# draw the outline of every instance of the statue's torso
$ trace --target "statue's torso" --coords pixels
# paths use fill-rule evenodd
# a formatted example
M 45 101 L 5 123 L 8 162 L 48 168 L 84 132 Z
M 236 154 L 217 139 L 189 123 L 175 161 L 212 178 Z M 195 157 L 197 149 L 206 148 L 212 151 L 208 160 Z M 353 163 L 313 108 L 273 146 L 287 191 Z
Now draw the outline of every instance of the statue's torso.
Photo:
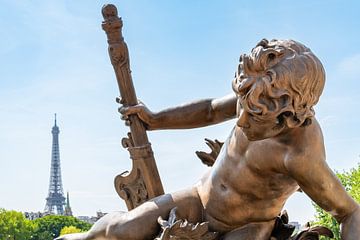
M 286 156 L 291 149 L 287 144 L 280 143 L 273 139 L 268 139 L 250 142 L 243 134 L 240 128 L 236 127 L 230 135 L 209 174 L 202 179 L 202 184 L 199 185 L 199 194 L 206 213 L 206 220 L 210 222 L 210 226 L 219 231 L 227 231 L 233 228 L 244 225 L 251 222 L 268 221 L 275 218 L 280 212 L 287 198 L 299 188 L 295 180 L 288 176 L 284 164 L 284 160 Z

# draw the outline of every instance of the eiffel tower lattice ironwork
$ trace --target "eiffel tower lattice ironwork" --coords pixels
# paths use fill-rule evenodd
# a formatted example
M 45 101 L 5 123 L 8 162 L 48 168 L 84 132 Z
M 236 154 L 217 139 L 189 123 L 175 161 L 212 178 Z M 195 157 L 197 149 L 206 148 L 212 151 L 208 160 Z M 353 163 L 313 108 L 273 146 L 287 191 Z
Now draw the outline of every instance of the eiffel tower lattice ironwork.
M 66 205 L 63 191 L 61 174 L 60 159 L 59 144 L 59 140 L 58 136 L 60 132 L 56 120 L 56 113 L 55 115 L 55 122 L 51 132 L 53 137 L 52 140 L 52 147 L 51 164 L 50 179 L 48 196 L 46 199 L 45 213 L 50 214 L 64 215 L 64 206 Z

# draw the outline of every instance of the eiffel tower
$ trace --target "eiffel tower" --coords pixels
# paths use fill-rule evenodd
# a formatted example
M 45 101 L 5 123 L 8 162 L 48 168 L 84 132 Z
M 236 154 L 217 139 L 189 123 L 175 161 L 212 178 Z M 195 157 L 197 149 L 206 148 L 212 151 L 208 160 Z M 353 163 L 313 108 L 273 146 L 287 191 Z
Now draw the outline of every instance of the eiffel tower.
M 57 125 L 56 118 L 56 113 L 55 116 L 55 122 L 51 132 L 53 136 L 52 143 L 51 167 L 50 174 L 50 179 L 48 196 L 46 199 L 45 214 L 51 214 L 64 215 L 64 206 L 66 205 L 63 191 L 61 175 L 60 159 L 59 146 L 59 141 L 58 136 L 60 131 Z M 55 212 L 56 209 L 56 214 Z

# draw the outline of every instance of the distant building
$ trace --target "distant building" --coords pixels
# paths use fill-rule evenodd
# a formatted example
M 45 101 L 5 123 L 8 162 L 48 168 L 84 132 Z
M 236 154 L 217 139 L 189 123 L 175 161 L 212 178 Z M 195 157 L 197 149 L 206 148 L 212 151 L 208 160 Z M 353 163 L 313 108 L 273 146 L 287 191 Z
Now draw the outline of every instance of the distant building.
M 70 192 L 67 192 L 67 196 L 65 210 L 64 215 L 67 216 L 73 216 L 72 211 L 70 206 L 69 193 Z
M 93 224 L 98 220 L 97 217 L 91 216 L 93 217 L 87 216 L 77 216 L 76 218 L 80 220 L 88 223 Z
M 295 231 L 300 231 L 302 226 L 299 222 L 289 222 L 289 224 L 295 226 Z
M 63 190 L 61 174 L 60 159 L 59 144 L 59 140 L 58 136 L 60 132 L 56 120 L 56 113 L 55 116 L 55 122 L 51 132 L 53 137 L 52 140 L 51 168 L 50 173 L 50 178 L 48 196 L 46 199 L 45 214 L 52 214 L 63 215 L 65 214 L 64 209 L 65 204 L 66 206 Z
M 30 220 L 34 220 L 40 218 L 44 216 L 44 214 L 40 212 L 25 212 L 23 213 L 26 219 Z
M 98 216 L 78 216 L 75 218 L 79 218 L 77 219 L 87 222 L 91 224 L 93 224 L 97 221 L 102 217 L 106 215 L 108 213 L 104 213 L 100 211 L 99 210 L 96 214 Z
M 96 216 L 76 216 L 76 218 L 80 220 L 88 223 L 93 224 L 101 218 L 107 214 L 100 211 L 98 211 L 97 213 L 96 211 Z M 33 220 L 44 217 L 48 215 L 54 215 L 47 212 L 44 213 L 40 212 L 25 212 L 23 213 L 25 217 L 25 218 L 29 220 Z M 67 206 L 70 206 L 69 201 L 67 201 L 67 205 L 65 208 L 65 216 L 72 216 L 71 208 L 67 208 Z M 67 194 L 67 199 L 69 199 L 69 194 Z M 69 214 L 70 212 L 71 214 L 71 215 Z

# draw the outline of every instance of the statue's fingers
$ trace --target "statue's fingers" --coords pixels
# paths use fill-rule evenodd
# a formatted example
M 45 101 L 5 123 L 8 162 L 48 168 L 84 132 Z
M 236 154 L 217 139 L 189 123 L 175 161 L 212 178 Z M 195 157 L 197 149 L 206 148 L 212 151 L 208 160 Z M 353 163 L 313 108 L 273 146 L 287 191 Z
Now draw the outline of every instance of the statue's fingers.
M 118 110 L 120 114 L 128 116 L 128 115 L 138 113 L 139 111 L 138 107 L 136 106 L 127 107 L 121 106 L 123 107 L 118 108 Z
M 122 106 L 118 108 L 118 112 L 123 115 L 124 115 L 126 111 L 126 107 Z
M 122 110 L 122 114 L 129 115 L 134 114 L 138 114 L 142 112 L 143 110 L 143 106 L 141 105 L 133 105 L 135 106 L 124 107 Z
M 125 121 L 128 120 L 129 120 L 128 116 L 126 115 L 121 115 L 121 119 Z
M 116 97 L 116 102 L 119 104 L 124 104 L 124 99 L 120 97 Z

